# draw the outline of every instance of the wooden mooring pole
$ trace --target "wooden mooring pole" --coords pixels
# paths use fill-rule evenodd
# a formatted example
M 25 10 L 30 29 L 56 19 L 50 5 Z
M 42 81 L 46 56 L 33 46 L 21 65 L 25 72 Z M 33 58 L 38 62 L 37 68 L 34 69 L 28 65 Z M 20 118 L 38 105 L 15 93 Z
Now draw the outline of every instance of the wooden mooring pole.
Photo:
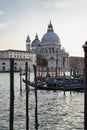
M 83 45 L 84 50 L 85 54 L 85 63 L 84 61 L 85 65 L 85 86 L 84 99 L 84 130 L 87 130 L 87 42 L 86 40 L 85 45 Z
M 30 82 L 30 65 L 28 68 L 28 79 Z M 28 83 L 28 91 L 30 91 L 30 85 Z
M 20 94 L 22 97 L 22 80 L 21 75 L 22 77 L 21 67 L 20 70 Z
M 28 100 L 28 85 L 26 81 L 26 130 L 29 130 L 29 118 L 28 105 L 29 107 Z M 26 62 L 25 65 L 25 79 L 27 82 L 28 78 L 27 79 L 28 72 L 27 74 L 28 70 L 28 62 Z
M 14 118 L 14 59 L 12 57 L 10 60 L 10 117 L 9 126 L 9 130 L 13 130 Z
M 37 99 L 37 84 L 36 73 L 37 69 L 36 71 L 36 66 L 34 64 L 34 72 L 35 84 L 35 127 L 37 130 L 38 126 L 38 119 L 37 106 L 38 106 Z

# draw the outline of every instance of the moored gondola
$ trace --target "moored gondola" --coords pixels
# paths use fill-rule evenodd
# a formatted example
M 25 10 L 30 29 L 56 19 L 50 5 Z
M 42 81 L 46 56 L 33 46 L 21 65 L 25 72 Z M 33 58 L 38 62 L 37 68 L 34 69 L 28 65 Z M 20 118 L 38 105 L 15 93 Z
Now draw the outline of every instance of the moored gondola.
M 39 81 L 38 83 L 37 81 L 37 89 L 40 90 L 56 90 L 69 91 L 78 91 L 80 92 L 84 91 L 84 84 L 80 83 L 79 84 L 75 82 L 76 83 L 72 82 L 74 83 L 71 82 L 70 84 L 66 83 L 68 84 L 63 84 L 62 82 L 61 86 L 56 85 L 52 84 L 49 84 L 48 86 L 48 82 L 44 81 L 46 82 Z M 28 84 L 34 88 L 35 88 L 35 83 L 33 82 L 27 81 L 23 79 L 23 82 Z M 56 83 L 55 82 L 55 84 L 56 84 Z M 52 85 L 53 85 L 53 86 L 52 87 Z

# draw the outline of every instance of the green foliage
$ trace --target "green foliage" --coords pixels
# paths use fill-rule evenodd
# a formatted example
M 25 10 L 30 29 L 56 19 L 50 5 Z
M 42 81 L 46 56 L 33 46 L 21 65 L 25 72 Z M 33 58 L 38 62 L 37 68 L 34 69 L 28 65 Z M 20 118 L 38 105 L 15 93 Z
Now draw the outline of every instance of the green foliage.
M 38 54 L 37 55 L 37 66 L 44 66 L 42 67 L 47 66 L 47 61 L 42 55 Z

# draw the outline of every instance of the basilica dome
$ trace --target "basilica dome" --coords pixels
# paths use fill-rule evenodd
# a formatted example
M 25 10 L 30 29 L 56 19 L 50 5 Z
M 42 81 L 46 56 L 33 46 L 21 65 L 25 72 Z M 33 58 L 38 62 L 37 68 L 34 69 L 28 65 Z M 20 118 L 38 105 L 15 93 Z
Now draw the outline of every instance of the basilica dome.
M 44 34 L 41 40 L 41 43 L 60 43 L 60 40 L 57 34 L 54 32 L 53 27 L 50 21 L 50 25 L 49 23 L 47 33 Z

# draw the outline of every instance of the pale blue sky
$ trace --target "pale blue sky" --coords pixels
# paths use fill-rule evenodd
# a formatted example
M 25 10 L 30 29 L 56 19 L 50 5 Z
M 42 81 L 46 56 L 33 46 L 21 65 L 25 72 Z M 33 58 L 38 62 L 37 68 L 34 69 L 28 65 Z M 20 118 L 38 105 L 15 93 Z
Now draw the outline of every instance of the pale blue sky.
M 52 23 L 54 28 L 55 33 L 57 33 L 60 38 L 61 44 L 69 54 L 71 56 L 84 56 L 84 52 L 82 46 L 85 42 L 87 39 L 87 0 L 0 0 L 0 50 L 9 49 L 18 49 L 25 50 L 26 46 L 26 43 L 25 43 L 27 35 L 29 34 L 31 41 L 33 41 L 35 37 L 35 36 L 37 32 L 39 37 L 40 41 L 42 37 L 47 31 L 47 27 L 49 23 L 50 19 Z

